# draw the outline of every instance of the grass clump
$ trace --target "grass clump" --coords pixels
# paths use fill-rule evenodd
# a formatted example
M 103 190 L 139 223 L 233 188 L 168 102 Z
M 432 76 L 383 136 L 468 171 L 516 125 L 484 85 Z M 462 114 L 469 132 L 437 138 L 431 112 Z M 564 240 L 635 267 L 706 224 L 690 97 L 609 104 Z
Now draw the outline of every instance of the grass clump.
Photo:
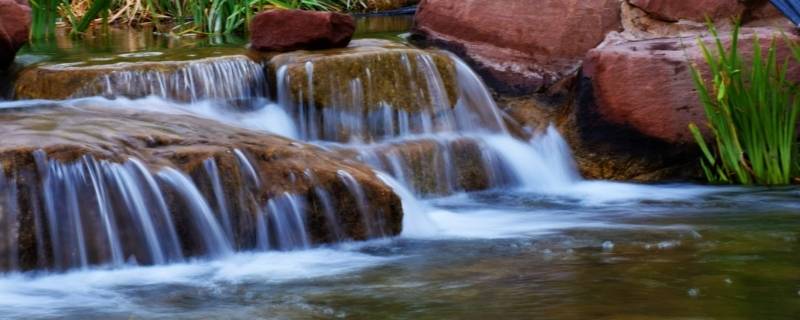
M 713 183 L 752 185 L 784 185 L 796 182 L 800 168 L 797 133 L 800 98 L 798 84 L 787 77 L 791 58 L 779 62 L 777 55 L 780 39 L 772 39 L 765 53 L 757 36 L 753 44 L 752 58 L 746 60 L 739 49 L 740 26 L 735 27 L 730 44 L 726 46 L 713 25 L 709 24 L 709 29 L 714 38 L 715 53 L 711 51 L 706 44 L 700 41 L 700 47 L 710 71 L 711 79 L 705 79 L 697 67 L 693 67 L 693 76 L 708 122 L 708 126 L 714 137 L 713 144 L 707 144 L 697 124 L 691 124 L 690 129 L 703 153 L 702 165 L 706 178 Z M 785 37 L 786 44 L 792 47 L 794 58 L 800 63 L 800 48 Z
M 102 25 L 117 24 L 138 25 L 151 22 L 174 25 L 173 33 L 227 34 L 246 31 L 250 19 L 259 11 L 271 8 L 297 9 L 327 11 L 362 11 L 368 8 L 366 0 L 31 0 L 33 19 L 32 38 L 44 38 L 53 35 L 58 20 L 72 27 L 72 34 L 84 33 L 94 21 L 102 18 Z

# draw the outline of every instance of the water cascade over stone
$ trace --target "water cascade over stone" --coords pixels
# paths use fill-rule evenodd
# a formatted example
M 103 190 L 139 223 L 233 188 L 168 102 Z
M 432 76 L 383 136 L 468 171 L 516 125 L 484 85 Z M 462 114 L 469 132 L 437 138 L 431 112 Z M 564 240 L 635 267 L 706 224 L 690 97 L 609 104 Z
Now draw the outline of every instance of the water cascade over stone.
M 359 240 L 395 235 L 400 232 L 401 206 L 394 193 L 375 176 L 371 169 L 359 164 L 349 163 L 329 152 L 264 133 L 240 129 L 189 116 L 144 112 L 134 109 L 45 106 L 32 101 L 31 106 L 0 112 L 0 120 L 15 124 L 4 127 L 5 140 L 0 146 L 0 235 L 0 271 L 41 269 L 58 271 L 102 266 L 117 267 L 129 264 L 157 265 L 183 261 L 197 257 L 224 257 L 241 250 L 289 250 L 309 248 L 316 244 L 347 240 Z M 215 141 L 207 141 L 206 136 L 216 136 Z
M 412 49 L 404 46 L 374 41 L 356 41 L 352 48 L 328 53 L 289 53 L 274 57 L 269 64 L 276 74 L 277 101 L 295 120 L 300 138 L 327 146 L 389 174 L 417 194 L 450 194 L 455 192 L 524 185 L 543 187 L 552 184 L 568 184 L 579 178 L 572 165 L 568 149 L 555 130 L 544 130 L 542 137 L 534 141 L 523 141 L 511 134 L 491 95 L 478 76 L 462 61 L 449 53 Z M 541 148 L 550 142 L 561 146 L 551 155 Z
M 16 85 L 16 97 L 22 99 L 62 99 L 98 96 L 135 98 L 154 96 L 185 102 L 196 102 L 204 100 L 217 100 L 232 101 L 249 100 L 267 95 L 266 75 L 261 64 L 244 55 L 227 56 L 185 61 L 149 62 L 124 62 L 112 64 L 87 66 L 68 63 L 31 68 L 23 71 L 20 75 Z
M 54 99 L 83 96 L 105 96 L 55 102 L 9 102 L 0 113 L 4 139 L 0 144 L 0 209 L 0 270 L 64 270 L 132 264 L 159 265 L 201 257 L 223 257 L 240 250 L 291 250 L 312 248 L 315 244 L 400 235 L 404 218 L 408 233 L 428 233 L 437 228 L 422 216 L 407 213 L 425 211 L 417 197 L 496 188 L 517 187 L 545 189 L 568 185 L 579 178 L 572 166 L 568 148 L 554 129 L 547 129 L 529 141 L 512 134 L 484 84 L 463 62 L 448 53 L 415 49 L 402 45 L 372 40 L 328 52 L 294 52 L 273 56 L 265 67 L 243 56 L 158 64 L 90 66 L 40 66 L 24 71 L 17 85 L 18 96 Z M 93 81 L 75 83 L 66 79 L 74 72 Z M 249 109 L 231 108 L 230 101 L 247 100 Z M 268 83 L 274 83 L 273 103 L 267 103 Z M 33 82 L 58 82 L 57 90 Z M 269 132 L 304 140 L 309 144 L 275 136 Z

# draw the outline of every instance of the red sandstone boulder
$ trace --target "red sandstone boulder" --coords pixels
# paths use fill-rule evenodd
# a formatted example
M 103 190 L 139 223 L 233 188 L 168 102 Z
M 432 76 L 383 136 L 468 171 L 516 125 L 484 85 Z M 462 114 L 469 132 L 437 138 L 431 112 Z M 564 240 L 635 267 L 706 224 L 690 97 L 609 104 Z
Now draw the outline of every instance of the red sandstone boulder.
M 737 17 L 743 14 L 747 8 L 743 1 L 735 0 L 628 0 L 630 4 L 640 8 L 652 16 L 669 21 L 689 20 L 698 21 L 705 21 L 707 17 L 713 20 L 724 19 L 733 17 Z
M 416 18 L 415 34 L 423 42 L 452 50 L 468 60 L 494 89 L 502 93 L 525 94 L 540 91 L 552 85 L 576 70 L 586 52 L 602 42 L 607 33 L 620 28 L 620 0 L 490 0 L 423 0 L 419 7 Z
M 344 14 L 329 12 L 317 12 L 297 10 L 271 10 L 259 14 L 252 19 L 250 28 L 251 36 L 251 47 L 256 50 L 284 52 L 298 50 L 311 50 L 346 47 L 350 41 L 355 30 L 355 23 L 352 17 Z
M 27 42 L 31 20 L 30 9 L 26 0 L 0 0 L 0 69 L 5 69 L 12 63 L 19 48 Z
M 696 39 L 692 37 L 668 38 L 631 42 L 595 49 L 588 53 L 583 70 L 584 76 L 591 80 L 591 88 L 593 92 L 593 105 L 580 111 L 596 113 L 597 121 L 632 130 L 646 136 L 670 143 L 694 143 L 687 126 L 693 122 L 703 127 L 705 116 L 692 80 L 690 64 L 694 63 L 703 69 L 706 65 Z M 757 36 L 765 50 L 773 37 L 778 37 L 780 45 L 778 53 L 778 61 L 785 61 L 791 54 L 780 33 L 774 29 L 758 28 L 760 29 L 743 29 L 740 48 L 745 56 L 751 55 L 755 36 Z M 794 63 L 788 74 L 796 79 L 800 78 L 800 65 Z M 800 36 L 786 35 L 793 41 L 800 41 Z M 710 45 L 713 41 L 711 37 L 702 39 Z M 729 43 L 730 36 L 722 38 Z M 590 126 L 597 123 L 583 123 Z

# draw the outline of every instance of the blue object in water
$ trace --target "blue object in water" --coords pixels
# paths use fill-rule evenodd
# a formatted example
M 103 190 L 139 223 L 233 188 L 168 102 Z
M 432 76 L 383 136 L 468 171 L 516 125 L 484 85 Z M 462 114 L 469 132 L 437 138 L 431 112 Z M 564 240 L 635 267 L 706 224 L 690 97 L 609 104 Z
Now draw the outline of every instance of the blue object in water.
M 775 7 L 777 8 L 796 25 L 800 26 L 800 0 L 770 0 Z

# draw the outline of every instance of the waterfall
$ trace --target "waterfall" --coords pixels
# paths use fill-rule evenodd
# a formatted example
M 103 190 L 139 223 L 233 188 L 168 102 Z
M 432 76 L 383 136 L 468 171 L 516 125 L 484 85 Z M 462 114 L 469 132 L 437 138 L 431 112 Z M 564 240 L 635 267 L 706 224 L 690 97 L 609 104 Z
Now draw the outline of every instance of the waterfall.
M 491 94 L 479 77 L 468 65 L 450 53 L 415 51 L 397 53 L 398 68 L 378 75 L 371 70 L 393 56 L 385 54 L 373 65 L 364 57 L 364 65 L 350 64 L 346 76 L 317 71 L 329 67 L 324 60 L 282 65 L 277 68 L 277 101 L 294 120 L 301 139 L 318 143 L 353 157 L 391 175 L 396 181 L 415 194 L 428 196 L 506 187 L 523 187 L 527 189 L 543 189 L 566 186 L 580 179 L 571 158 L 569 148 L 553 127 L 547 128 L 530 141 L 524 141 L 510 133 Z M 391 102 L 391 97 L 375 97 L 385 91 L 410 95 L 414 99 Z M 336 63 L 352 63 L 344 59 Z
M 85 97 L 98 96 L 135 98 L 149 96 L 154 96 L 188 102 L 198 102 L 204 100 L 247 100 L 268 95 L 268 89 L 264 67 L 245 56 L 231 56 L 227 57 L 211 58 L 187 62 L 174 62 L 160 65 L 144 63 L 135 67 L 125 63 L 111 66 L 115 71 L 102 75 L 84 85 L 71 96 L 75 97 Z M 110 68 L 105 65 L 96 68 Z
M 275 102 L 268 102 L 265 69 L 247 58 L 208 59 L 182 64 L 176 70 L 119 70 L 103 77 L 100 91 L 79 91 L 76 95 L 107 95 L 116 99 L 94 97 L 65 101 L 64 106 L 117 106 L 150 112 L 196 115 L 243 128 L 305 140 L 351 161 L 357 160 L 377 170 L 377 176 L 401 198 L 405 214 L 403 235 L 430 236 L 440 232 L 422 198 L 489 189 L 520 188 L 536 191 L 567 188 L 580 180 L 565 141 L 552 126 L 527 141 L 511 133 L 485 84 L 465 63 L 449 53 L 415 50 L 376 52 L 365 65 L 350 60 L 349 74 L 333 74 L 323 62 L 313 60 L 277 66 Z M 261 153 L 255 163 L 245 151 L 231 147 L 226 161 L 216 158 L 201 159 L 190 173 L 157 161 L 158 165 L 131 157 L 121 163 L 85 156 L 67 163 L 50 158 L 42 151 L 34 151 L 35 165 L 33 172 L 6 167 L 0 177 L 0 271 L 40 269 L 61 271 L 101 265 L 115 267 L 129 264 L 158 265 L 202 257 L 224 257 L 241 250 L 293 250 L 310 248 L 321 242 L 345 241 L 392 235 L 380 207 L 373 205 L 374 186 L 363 184 L 364 174 L 341 166 L 321 176 L 304 167 L 285 172 L 281 182 L 263 179 L 274 176 L 255 165 L 273 160 Z M 245 100 L 251 102 L 245 110 L 218 100 Z M 389 70 L 377 68 L 389 61 L 398 67 Z M 352 210 L 346 220 L 341 210 Z M 156 95 L 136 100 L 124 98 Z M 304 190 L 295 194 L 293 186 Z
M 118 267 L 129 264 L 159 265 L 183 261 L 192 257 L 225 257 L 238 250 L 290 250 L 311 248 L 316 242 L 311 233 L 311 207 L 312 196 L 321 208 L 317 216 L 325 219 L 334 241 L 351 238 L 341 225 L 338 208 L 328 190 L 308 171 L 309 181 L 294 180 L 298 183 L 311 183 L 307 194 L 284 192 L 263 199 L 260 192 L 268 186 L 244 151 L 235 148 L 232 153 L 241 186 L 222 183 L 223 175 L 217 160 L 212 158 L 203 161 L 197 174 L 192 175 L 169 166 L 154 170 L 139 160 L 131 158 L 121 164 L 85 155 L 70 163 L 52 159 L 41 150 L 34 152 L 35 167 L 32 171 L 24 169 L 0 170 L 0 272 L 35 269 L 61 271 L 99 266 Z M 351 191 L 365 217 L 372 217 L 366 194 L 355 177 L 341 170 L 340 177 Z M 366 237 L 385 236 L 381 229 Z
M 304 213 L 306 204 L 304 199 L 295 195 L 285 193 L 270 200 L 267 205 L 268 221 L 267 227 L 263 229 L 273 236 L 274 247 L 281 250 L 296 249 L 306 249 L 310 248 L 310 239 L 306 230 Z M 260 238 L 270 238 L 265 235 L 261 235 Z
M 317 73 L 312 61 L 305 62 L 301 68 L 293 68 L 291 73 L 286 65 L 277 68 L 277 101 L 295 118 L 301 139 L 343 142 L 371 142 L 412 135 L 459 131 L 505 132 L 505 128 L 490 94 L 477 77 L 463 62 L 453 60 L 455 71 L 453 75 L 459 84 L 458 93 L 461 98 L 457 101 L 451 101 L 448 85 L 437 61 L 444 59 L 458 59 L 441 54 L 435 55 L 419 51 L 411 53 L 403 53 L 399 55 L 400 68 L 389 74 L 373 75 L 368 66 L 364 67 L 357 77 L 351 78 Z M 392 104 L 389 98 L 379 97 L 375 88 L 378 76 L 382 77 L 381 85 L 386 86 L 388 82 L 396 93 L 412 96 L 401 106 Z M 319 95 L 320 88 L 325 93 Z

